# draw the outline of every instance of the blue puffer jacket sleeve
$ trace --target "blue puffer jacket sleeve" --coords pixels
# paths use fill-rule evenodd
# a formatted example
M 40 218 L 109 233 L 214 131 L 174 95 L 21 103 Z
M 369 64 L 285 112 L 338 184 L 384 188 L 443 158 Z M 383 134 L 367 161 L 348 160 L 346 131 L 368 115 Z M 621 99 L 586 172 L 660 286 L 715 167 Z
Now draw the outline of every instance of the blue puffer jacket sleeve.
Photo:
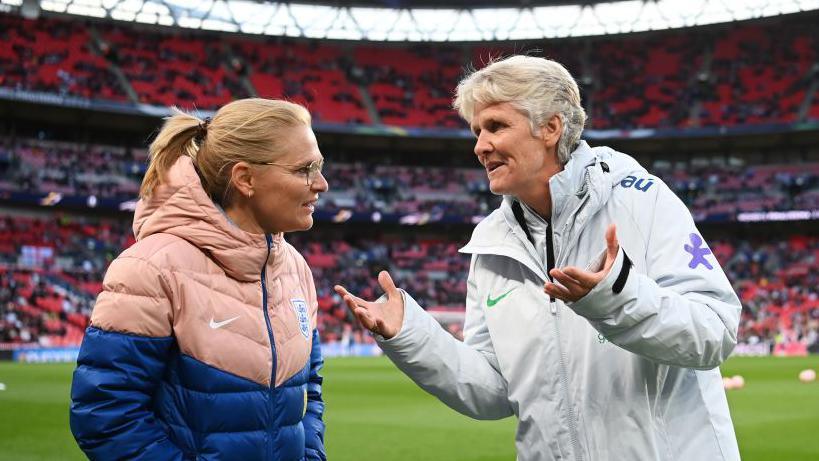
M 318 330 L 314 328 L 313 332 L 309 379 L 307 386 L 307 407 L 303 422 L 305 434 L 305 452 L 307 460 L 316 461 L 326 461 L 326 456 L 324 445 L 324 437 L 325 425 L 323 421 L 324 405 L 321 388 L 323 379 L 319 374 L 324 362 L 321 351 Z
M 71 394 L 70 427 L 80 447 L 91 460 L 131 459 L 136 460 L 185 460 L 183 452 L 169 440 L 166 432 L 161 426 L 151 408 L 151 399 L 166 367 L 169 352 L 175 341 L 173 337 L 149 337 L 105 331 L 94 327 L 88 327 L 78 358 L 78 366 L 74 373 Z

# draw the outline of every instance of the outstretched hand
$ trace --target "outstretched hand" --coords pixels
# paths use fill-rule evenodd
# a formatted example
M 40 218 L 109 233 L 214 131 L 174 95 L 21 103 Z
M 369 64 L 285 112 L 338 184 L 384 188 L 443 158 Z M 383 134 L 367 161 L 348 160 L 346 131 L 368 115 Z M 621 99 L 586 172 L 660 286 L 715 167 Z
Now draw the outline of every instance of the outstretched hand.
M 616 236 L 616 226 L 612 224 L 607 228 L 605 236 L 607 245 L 606 258 L 602 268 L 595 272 L 586 271 L 574 266 L 551 269 L 550 274 L 554 282 L 547 281 L 544 285 L 544 292 L 553 297 L 566 302 L 573 302 L 577 301 L 587 294 L 602 280 L 608 275 L 619 251 L 619 243 Z
M 404 310 L 403 297 L 387 271 L 381 271 L 378 276 L 378 282 L 387 295 L 387 301 L 382 303 L 366 301 L 350 293 L 342 285 L 337 285 L 333 288 L 341 296 L 348 307 L 364 328 L 387 339 L 394 337 L 400 330 L 403 322 Z

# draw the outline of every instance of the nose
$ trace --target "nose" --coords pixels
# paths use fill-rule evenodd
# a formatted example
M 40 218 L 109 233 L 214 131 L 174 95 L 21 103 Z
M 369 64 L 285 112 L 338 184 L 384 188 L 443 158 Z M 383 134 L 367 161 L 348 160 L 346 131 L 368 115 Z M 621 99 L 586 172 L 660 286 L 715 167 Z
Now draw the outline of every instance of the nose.
M 482 131 L 478 136 L 474 148 L 474 152 L 483 165 L 484 161 L 483 160 L 486 155 L 490 153 L 494 150 L 494 146 L 492 144 L 486 131 Z
M 314 181 L 312 182 L 311 187 L 312 190 L 318 192 L 325 192 L 329 190 L 329 184 L 322 171 L 320 171 Z

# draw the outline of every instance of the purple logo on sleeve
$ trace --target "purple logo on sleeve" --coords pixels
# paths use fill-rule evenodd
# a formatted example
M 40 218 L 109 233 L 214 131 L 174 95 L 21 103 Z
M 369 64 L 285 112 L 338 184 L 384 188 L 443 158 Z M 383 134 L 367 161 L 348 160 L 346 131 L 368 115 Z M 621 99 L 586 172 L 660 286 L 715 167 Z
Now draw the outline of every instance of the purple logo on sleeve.
M 692 259 L 688 264 L 689 268 L 694 269 L 701 264 L 709 270 L 713 269 L 712 264 L 704 257 L 707 255 L 712 254 L 711 250 L 706 247 L 702 247 L 704 243 L 702 237 L 695 233 L 691 233 L 690 236 L 691 245 L 685 244 L 684 246 L 684 250 L 692 255 Z

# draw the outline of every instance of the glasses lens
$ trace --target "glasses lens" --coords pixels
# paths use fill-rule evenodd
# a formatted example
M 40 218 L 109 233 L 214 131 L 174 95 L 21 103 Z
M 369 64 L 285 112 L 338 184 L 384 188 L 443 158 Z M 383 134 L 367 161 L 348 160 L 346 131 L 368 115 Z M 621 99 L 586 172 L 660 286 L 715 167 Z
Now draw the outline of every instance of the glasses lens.
M 309 166 L 307 171 L 307 175 L 308 185 L 311 185 L 317 177 L 321 172 L 323 168 L 323 160 L 319 160 L 321 161 L 312 162 Z

